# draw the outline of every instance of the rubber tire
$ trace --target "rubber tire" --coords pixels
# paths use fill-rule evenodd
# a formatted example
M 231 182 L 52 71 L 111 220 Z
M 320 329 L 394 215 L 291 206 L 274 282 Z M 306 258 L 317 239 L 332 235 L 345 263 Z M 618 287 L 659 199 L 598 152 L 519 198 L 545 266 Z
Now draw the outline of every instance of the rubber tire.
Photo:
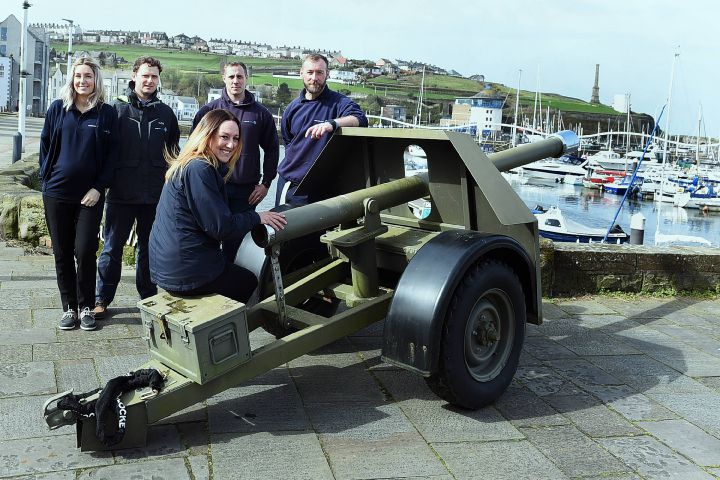
M 519 278 L 509 266 L 499 261 L 487 260 L 471 268 L 455 291 L 443 324 L 438 370 L 425 380 L 435 394 L 452 404 L 467 409 L 477 409 L 490 404 L 497 400 L 507 388 L 516 372 L 524 340 L 526 317 L 525 298 Z M 502 308 L 509 306 L 511 311 L 500 320 L 501 333 L 498 342 L 506 341 L 499 356 L 491 355 L 490 364 L 494 366 L 487 375 L 492 378 L 486 381 L 481 381 L 472 374 L 466 360 L 467 331 L 469 322 L 476 306 L 489 305 L 481 302 L 488 302 L 494 306 Z M 506 360 L 503 366 L 497 365 L 504 353 Z M 505 330 L 513 336 L 509 339 L 504 339 Z

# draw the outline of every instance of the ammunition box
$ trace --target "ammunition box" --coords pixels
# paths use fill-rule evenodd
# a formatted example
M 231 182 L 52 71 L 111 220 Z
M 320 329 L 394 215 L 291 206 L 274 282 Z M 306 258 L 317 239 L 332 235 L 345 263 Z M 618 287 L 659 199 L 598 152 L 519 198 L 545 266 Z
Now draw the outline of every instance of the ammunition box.
M 170 368 L 199 384 L 205 383 L 251 359 L 245 305 L 220 295 L 211 295 L 195 297 L 177 297 L 164 292 L 138 302 L 145 336 L 152 356 Z

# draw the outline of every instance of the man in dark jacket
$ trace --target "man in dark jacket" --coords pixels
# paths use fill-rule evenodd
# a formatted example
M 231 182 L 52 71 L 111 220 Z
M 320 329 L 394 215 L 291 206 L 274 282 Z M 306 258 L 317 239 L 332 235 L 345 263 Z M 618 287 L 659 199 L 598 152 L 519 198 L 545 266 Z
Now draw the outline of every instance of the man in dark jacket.
M 288 203 L 300 205 L 312 202 L 311 197 L 294 195 L 298 185 L 314 163 L 336 129 L 342 127 L 368 127 L 368 119 L 357 104 L 345 96 L 328 88 L 326 83 L 329 73 L 328 61 L 325 56 L 318 54 L 310 54 L 305 57 L 300 71 L 304 86 L 299 96 L 292 101 L 283 113 L 281 121 L 282 134 L 285 147 L 285 157 L 278 170 L 279 176 L 276 193 L 276 205 Z
M 274 119 L 268 109 L 256 101 L 252 93 L 246 90 L 247 68 L 243 62 L 232 62 L 224 66 L 222 72 L 225 85 L 220 98 L 208 103 L 199 110 L 193 121 L 193 129 L 210 110 L 224 109 L 233 113 L 240 123 L 242 148 L 241 154 L 226 188 L 231 212 L 235 214 L 254 209 L 265 197 L 276 174 L 279 156 L 279 143 Z M 223 243 L 223 251 L 228 261 L 233 262 L 240 243 L 232 239 Z M 264 156 L 261 173 L 261 161 L 260 148 L 262 148 Z
M 137 248 L 136 253 L 136 286 L 141 299 L 157 294 L 157 288 L 150 278 L 148 251 L 148 242 L 167 167 L 163 152 L 176 153 L 178 148 L 179 130 L 177 119 L 172 109 L 157 99 L 157 90 L 162 69 L 160 62 L 152 57 L 142 57 L 135 60 L 131 81 L 125 96 L 118 97 L 114 104 L 119 119 L 120 149 L 115 166 L 114 176 L 106 200 L 104 235 L 104 247 L 98 262 L 95 316 L 101 318 L 114 298 L 121 275 L 123 248 L 136 221 Z

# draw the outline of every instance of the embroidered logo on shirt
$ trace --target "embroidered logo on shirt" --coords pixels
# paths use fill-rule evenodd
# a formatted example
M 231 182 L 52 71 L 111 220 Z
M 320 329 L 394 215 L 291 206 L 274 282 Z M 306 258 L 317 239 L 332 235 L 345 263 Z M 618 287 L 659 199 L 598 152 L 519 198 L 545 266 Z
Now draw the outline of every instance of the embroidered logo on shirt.
M 257 123 L 255 120 L 243 120 L 242 124 L 243 123 L 250 123 L 254 125 L 258 124 Z

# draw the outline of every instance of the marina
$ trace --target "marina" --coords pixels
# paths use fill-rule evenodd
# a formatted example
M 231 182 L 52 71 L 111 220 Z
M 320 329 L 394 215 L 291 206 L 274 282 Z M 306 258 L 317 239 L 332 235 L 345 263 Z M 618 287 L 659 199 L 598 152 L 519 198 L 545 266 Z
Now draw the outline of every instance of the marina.
M 532 179 L 524 181 L 514 175 L 505 175 L 506 179 L 530 209 L 540 205 L 546 208 L 557 206 L 568 219 L 592 227 L 608 229 L 624 197 L 599 190 L 585 188 L 581 186 Z M 622 207 L 616 221 L 629 234 L 631 216 L 641 212 L 646 219 L 644 241 L 644 245 L 655 245 L 657 236 L 660 245 L 666 244 L 667 236 L 676 235 L 701 237 L 707 240 L 715 247 L 720 246 L 720 215 L 714 212 L 704 213 L 700 210 L 678 207 L 671 204 L 649 200 L 627 199 Z M 693 242 L 679 241 L 678 245 L 693 245 Z

